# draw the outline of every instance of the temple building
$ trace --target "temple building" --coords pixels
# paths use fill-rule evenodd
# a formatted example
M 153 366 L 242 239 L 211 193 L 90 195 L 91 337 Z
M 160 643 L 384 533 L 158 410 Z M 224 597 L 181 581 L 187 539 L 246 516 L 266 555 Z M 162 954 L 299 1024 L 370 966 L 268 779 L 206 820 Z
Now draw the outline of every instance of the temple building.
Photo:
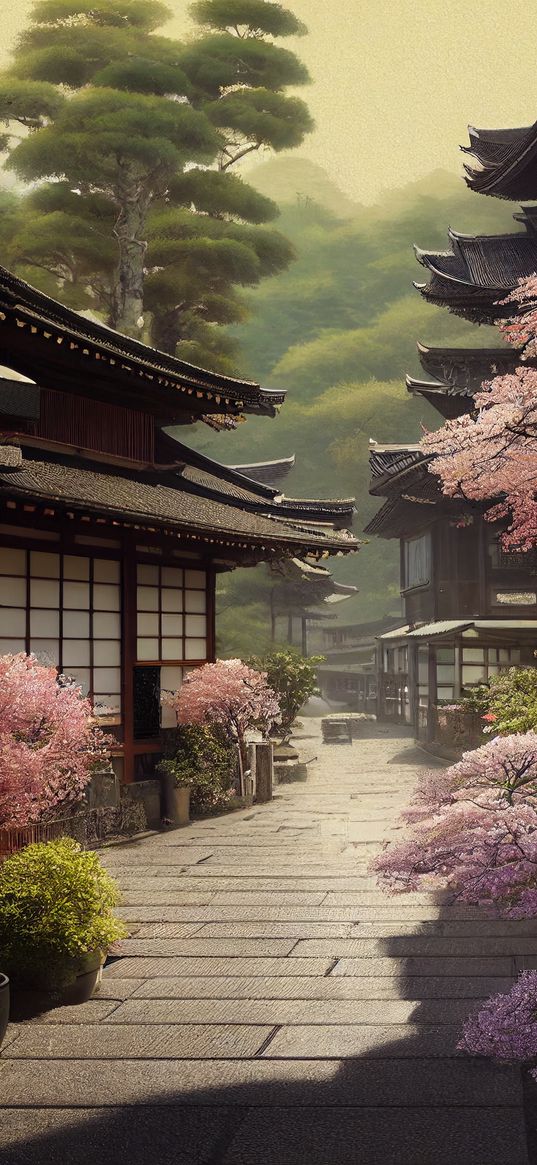
M 466 688 L 484 682 L 503 668 L 522 663 L 533 664 L 537 629 L 537 553 L 506 553 L 499 542 L 503 526 L 485 521 L 486 505 L 446 497 L 441 492 L 439 479 L 429 470 L 434 462 L 417 448 L 372 444 L 370 460 L 372 475 L 370 493 L 386 500 L 366 529 L 365 534 L 400 540 L 400 580 L 404 609 L 401 625 L 378 636 L 378 715 L 413 724 L 419 740 L 435 740 L 437 707 L 457 700 Z
M 168 430 L 200 421 L 222 429 L 233 427 L 243 414 L 274 416 L 285 393 L 265 390 L 257 384 L 201 370 L 78 315 L 0 268 L 0 362 L 6 372 L 0 382 L 0 653 L 29 651 L 73 678 L 93 702 L 95 717 L 117 737 L 115 768 L 125 782 L 150 776 L 161 749 L 161 731 L 172 724 L 160 698 L 162 691 L 177 690 L 186 671 L 215 658 L 215 577 L 239 565 L 292 560 L 310 563 L 357 549 L 349 530 L 354 510 L 353 501 L 303 501 L 284 497 L 280 484 L 293 459 L 236 468 L 223 466 L 177 440 Z
M 428 283 L 415 282 L 415 286 L 426 300 L 433 304 L 448 307 L 450 311 L 474 323 L 493 325 L 510 313 L 501 301 L 516 287 L 519 280 L 529 276 L 537 271 L 537 208 L 526 208 L 513 217 L 525 227 L 525 232 L 513 234 L 474 236 L 464 235 L 449 229 L 447 234 L 452 249 L 444 252 L 427 251 L 415 246 L 416 260 L 431 273 Z
M 406 386 L 409 394 L 423 398 L 447 420 L 472 412 L 474 394 L 480 389 L 482 384 L 496 376 L 513 372 L 520 362 L 520 355 L 512 348 L 485 349 L 471 348 L 430 348 L 418 342 L 417 347 L 420 363 L 428 378 L 424 379 L 406 375 Z M 528 359 L 524 364 L 535 367 L 536 362 Z
M 470 146 L 461 147 L 462 151 L 473 156 L 476 164 L 464 166 L 467 185 L 476 192 L 511 200 L 535 199 L 537 188 L 537 123 L 529 127 L 511 129 L 485 130 L 469 127 Z

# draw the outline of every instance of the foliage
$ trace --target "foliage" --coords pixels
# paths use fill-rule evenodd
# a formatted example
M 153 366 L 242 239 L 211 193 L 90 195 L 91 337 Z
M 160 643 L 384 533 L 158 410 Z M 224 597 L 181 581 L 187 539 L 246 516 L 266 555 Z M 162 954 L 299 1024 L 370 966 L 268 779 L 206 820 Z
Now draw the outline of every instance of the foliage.
M 282 49 L 275 40 L 304 31 L 291 12 L 266 0 L 212 0 L 192 7 L 198 33 L 185 44 L 164 37 L 158 29 L 173 13 L 155 0 L 102 0 L 97 7 L 86 0 L 53 0 L 35 5 L 10 67 L 0 78 L 0 121 L 6 129 L 1 144 L 10 151 L 7 164 L 30 187 L 9 260 L 47 292 L 52 290 L 72 307 L 101 312 L 112 326 L 131 334 L 149 333 L 153 344 L 203 364 L 206 348 L 225 369 L 231 369 L 236 346 L 213 326 L 241 322 L 248 311 L 238 290 L 286 268 L 295 254 L 284 238 L 264 226 L 277 215 L 277 208 L 230 171 L 247 153 L 298 146 L 313 124 L 304 103 L 285 89 L 308 81 L 307 72 L 292 52 Z
M 214 809 L 225 805 L 233 795 L 237 763 L 236 748 L 219 724 L 191 725 L 184 724 L 174 733 L 173 752 L 159 766 L 161 772 L 171 775 L 176 785 L 188 785 L 190 789 L 190 804 L 194 811 Z
M 503 735 L 511 733 L 526 733 L 537 728 L 537 668 L 529 667 L 512 667 L 493 677 L 490 682 L 486 711 L 491 721 L 490 731 Z
M 0 865 L 0 946 L 3 968 L 18 986 L 38 975 L 58 987 L 74 978 L 77 960 L 95 952 L 106 953 L 113 942 L 127 934 L 123 924 L 113 916 L 112 911 L 119 901 L 119 893 L 115 883 L 101 864 L 96 853 L 85 851 L 71 838 L 62 838 L 55 841 L 33 844 L 5 859 Z
M 253 658 L 249 661 L 252 666 L 266 675 L 267 682 L 276 695 L 280 706 L 281 716 L 279 727 L 283 742 L 289 739 L 292 727 L 297 715 L 307 699 L 318 692 L 316 669 L 323 660 L 322 656 L 305 658 L 297 651 L 290 649 L 273 652 L 261 658 Z
M 508 992 L 495 994 L 469 1016 L 464 1026 L 463 1034 L 457 1045 L 458 1049 L 474 1056 L 486 1056 L 502 1064 L 513 1063 L 527 1064 L 535 1061 L 537 1054 L 537 971 L 524 971 Z
M 462 760 L 441 773 L 429 773 L 420 783 L 413 804 L 403 817 L 413 828 L 406 839 L 388 847 L 374 860 L 373 867 L 382 883 L 392 892 L 415 889 L 432 881 L 449 886 L 463 902 L 495 905 L 512 916 L 532 917 L 537 906 L 537 734 L 529 733 L 495 738 L 476 750 L 464 754 Z
M 49 817 L 60 808 L 80 800 L 97 760 L 106 755 L 108 740 L 91 722 L 92 711 L 90 702 L 82 697 L 79 688 L 58 677 L 55 668 L 42 665 L 33 657 L 21 654 L 0 657 L 0 826 L 6 828 L 27 825 Z
M 256 727 L 266 732 L 278 720 L 280 713 L 279 704 L 275 694 L 269 686 L 265 674 L 256 671 L 238 659 L 230 659 L 207 664 L 190 672 L 177 693 L 163 695 L 163 702 L 176 709 L 178 725 L 220 725 L 230 740 L 238 742 L 241 774 L 244 770 L 246 758 L 245 732 Z

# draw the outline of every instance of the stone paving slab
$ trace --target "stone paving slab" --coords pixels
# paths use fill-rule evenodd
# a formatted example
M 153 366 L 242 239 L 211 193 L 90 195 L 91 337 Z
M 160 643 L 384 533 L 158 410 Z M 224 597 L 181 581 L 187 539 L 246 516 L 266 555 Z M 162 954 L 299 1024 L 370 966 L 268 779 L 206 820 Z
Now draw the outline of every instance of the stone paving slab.
M 393 1000 L 466 999 L 468 1012 L 474 1007 L 476 999 L 485 998 L 495 993 L 508 990 L 512 983 L 511 977 L 498 978 L 433 976 L 410 977 L 363 977 L 326 975 L 309 977 L 276 975 L 242 977 L 230 975 L 206 975 L 195 976 L 154 978 L 141 981 L 133 980 L 137 985 L 132 994 L 133 998 L 195 999 L 212 998 L 334 1000 L 342 999 Z M 110 996 L 117 980 L 122 990 L 130 981 L 105 977 L 102 982 Z
M 121 951 L 126 957 L 193 956 L 223 957 L 250 956 L 268 957 L 289 955 L 295 944 L 294 940 L 278 939 L 221 939 L 217 938 L 165 939 L 154 938 L 145 940 L 134 938 L 125 940 L 121 944 Z
M 340 958 L 330 973 L 336 975 L 371 976 L 385 975 L 404 976 L 457 976 L 470 977 L 474 975 L 492 977 L 506 977 L 514 975 L 514 961 L 508 958 L 447 957 L 443 958 L 433 957 L 382 958 L 376 957 L 352 958 Z M 306 962 L 307 958 L 301 961 Z
M 222 896 L 215 895 L 211 902 L 204 901 L 194 905 L 132 905 L 115 908 L 121 918 L 145 923 L 162 922 L 224 922 L 237 923 L 255 921 L 351 922 L 358 926 L 378 927 L 379 933 L 390 933 L 389 927 L 394 927 L 397 934 L 406 932 L 397 928 L 421 924 L 433 933 L 509 934 L 512 929 L 521 929 L 521 933 L 535 934 L 535 920 L 483 920 L 482 911 L 478 914 L 453 907 L 446 919 L 444 909 L 442 919 L 438 919 L 438 909 L 430 907 L 386 907 L 357 906 L 335 907 L 320 905 L 315 901 L 308 905 L 274 905 L 274 895 L 265 895 L 260 903 L 251 902 L 251 895 L 240 896 L 247 900 L 236 904 L 219 901 Z M 307 895 L 304 897 L 318 899 L 322 895 Z M 167 899 L 173 899 L 174 895 L 166 895 Z
M 162 1165 L 204 1165 L 212 1159 L 221 1162 L 220 1147 L 228 1145 L 243 1117 L 237 1117 L 236 1110 L 212 1108 L 209 1127 L 205 1108 L 183 1108 L 149 1109 L 143 1106 L 137 1109 L 129 1108 L 101 1111 L 93 1109 L 59 1109 L 32 1111 L 30 1130 L 28 1111 L 19 1109 L 3 1111 L 1 1133 L 4 1165 L 72 1165 L 117 1165 L 123 1161 L 133 1165 L 147 1165 L 150 1161 Z
M 265 1108 L 280 1104 L 292 1109 L 307 1105 L 323 1108 L 344 1105 L 356 1109 L 379 1104 L 389 1109 L 406 1104 L 435 1105 L 442 1103 L 455 1106 L 482 1105 L 496 1110 L 521 1104 L 520 1074 L 512 1068 L 500 1068 L 487 1063 L 458 1060 L 412 1061 L 412 1071 L 399 1060 L 274 1060 L 258 1058 L 239 1060 L 133 1060 L 51 1060 L 0 1060 L 0 1086 L 1 1090 L 0 1137 L 3 1133 L 6 1106 L 27 1105 L 29 1096 L 36 1107 L 57 1105 L 114 1107 L 139 1103 L 145 1106 L 192 1105 L 253 1105 Z M 322 1165 L 330 1165 L 337 1159 L 332 1156 Z M 64 1165 L 68 1158 L 60 1158 L 57 1165 Z M 26 1131 L 30 1119 L 25 1109 Z M 392 1165 L 387 1160 L 377 1165 Z M 121 1080 L 121 1098 L 117 1091 Z M 288 1165 L 284 1156 L 280 1165 Z M 49 1165 L 47 1157 L 40 1164 Z
M 470 1010 L 467 1000 L 437 1000 L 431 1001 L 405 1000 L 326 1000 L 272 999 L 268 997 L 252 1000 L 237 997 L 232 999 L 163 999 L 131 998 L 119 1006 L 113 1007 L 102 1017 L 106 1022 L 123 1024 L 238 1023 L 251 1024 L 300 1025 L 405 1024 L 409 1022 L 422 1025 L 455 1024 L 462 1025 Z
M 443 958 L 450 956 L 463 958 L 484 957 L 496 958 L 529 952 L 537 954 L 537 939 L 515 933 L 508 936 L 481 937 L 432 937 L 420 934 L 405 935 L 388 937 L 385 941 L 376 939 L 305 939 L 297 943 L 294 949 L 297 956 L 357 958 L 377 958 L 387 954 L 395 958 L 405 958 L 409 956 Z M 193 943 L 203 940 L 192 939 Z
M 455 1049 L 461 1029 L 456 1025 L 428 1026 L 409 1022 L 405 1025 L 370 1025 L 364 1024 L 287 1026 L 276 1032 L 263 1052 L 264 1057 L 307 1058 L 382 1058 L 408 1059 L 461 1056 Z
M 396 1165 L 451 1165 L 461 1161 L 469 1165 L 527 1165 L 524 1121 L 516 1112 L 491 1112 L 484 1121 L 482 1110 L 452 1111 L 447 1108 L 426 1111 L 398 1109 L 390 1112 L 373 1110 L 356 1113 L 333 1111 L 328 1117 L 313 1110 L 299 1114 L 285 1111 L 268 1113 L 255 1111 L 248 1115 L 222 1160 L 222 1165 L 249 1165 L 257 1159 L 268 1165 L 322 1165 L 337 1160 L 337 1165 L 353 1165 L 369 1163 Z
M 298 959 L 288 956 L 283 963 L 283 958 L 255 957 L 235 957 L 231 958 L 205 957 L 139 957 L 118 959 L 110 968 L 107 975 L 122 978 L 136 977 L 155 978 L 196 975 L 261 976 L 284 974 L 288 976 L 326 975 L 332 966 L 332 960 L 328 959 L 302 958 Z
M 20 1026 L 18 1038 L 9 1046 L 10 1058 L 53 1059 L 135 1059 L 151 1060 L 157 1058 L 233 1058 L 256 1055 L 273 1031 L 272 1026 L 234 1025 L 138 1025 L 108 1026 L 88 1023 L 83 1025 L 41 1025 L 36 1023 Z

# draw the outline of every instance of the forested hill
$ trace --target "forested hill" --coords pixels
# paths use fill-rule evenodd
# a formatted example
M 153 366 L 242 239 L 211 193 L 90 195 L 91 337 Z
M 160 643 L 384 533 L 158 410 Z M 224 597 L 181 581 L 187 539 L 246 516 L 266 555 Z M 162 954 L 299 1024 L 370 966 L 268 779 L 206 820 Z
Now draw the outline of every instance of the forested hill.
M 499 342 L 496 330 L 472 326 L 445 311 L 426 305 L 411 283 L 423 277 L 411 245 L 447 250 L 447 226 L 468 233 L 495 233 L 516 228 L 510 204 L 474 195 L 457 176 L 438 171 L 418 183 L 389 193 L 373 207 L 354 204 L 333 185 L 322 169 L 302 159 L 269 161 L 247 176 L 263 193 L 277 198 L 282 211 L 277 226 L 293 242 L 298 258 L 287 272 L 267 280 L 249 295 L 250 320 L 233 331 L 241 346 L 243 372 L 271 387 L 284 387 L 289 391 L 286 404 L 275 421 L 250 418 L 233 434 L 195 434 L 199 446 L 224 461 L 241 463 L 296 453 L 296 467 L 284 486 L 288 496 L 356 496 L 358 513 L 355 525 L 358 534 L 379 504 L 368 496 L 368 438 L 384 441 L 419 440 L 421 425 L 436 427 L 440 417 L 428 406 L 409 397 L 403 381 L 406 371 L 419 371 L 415 346 L 417 338 L 429 344 L 485 346 Z M 393 543 L 370 543 L 351 559 L 333 562 L 336 576 L 360 586 L 360 598 L 341 606 L 341 619 L 366 620 L 398 608 L 398 552 Z

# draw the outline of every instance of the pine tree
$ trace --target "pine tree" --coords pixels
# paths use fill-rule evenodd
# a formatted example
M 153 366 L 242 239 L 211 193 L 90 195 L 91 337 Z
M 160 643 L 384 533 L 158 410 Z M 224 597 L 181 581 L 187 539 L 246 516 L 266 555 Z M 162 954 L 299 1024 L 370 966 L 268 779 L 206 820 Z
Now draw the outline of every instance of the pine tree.
M 255 285 L 262 277 L 286 269 L 294 250 L 280 234 L 263 226 L 277 215 L 276 207 L 229 169 L 252 150 L 288 148 L 299 143 L 312 124 L 304 104 L 283 90 L 308 79 L 298 59 L 273 40 L 303 30 L 293 14 L 267 0 L 207 0 L 192 7 L 198 35 L 186 45 L 160 35 L 158 30 L 171 13 L 155 0 L 40 0 L 18 44 L 11 69 L 0 77 L 0 116 L 6 131 L 2 144 L 9 149 L 8 167 L 32 187 L 11 250 L 11 261 L 26 272 L 36 269 L 38 283 L 60 285 L 62 297 L 74 307 L 98 310 L 114 328 L 136 336 L 150 321 L 152 341 L 164 348 L 209 363 L 231 361 L 234 344 L 211 325 L 242 321 L 247 311 L 238 288 Z

